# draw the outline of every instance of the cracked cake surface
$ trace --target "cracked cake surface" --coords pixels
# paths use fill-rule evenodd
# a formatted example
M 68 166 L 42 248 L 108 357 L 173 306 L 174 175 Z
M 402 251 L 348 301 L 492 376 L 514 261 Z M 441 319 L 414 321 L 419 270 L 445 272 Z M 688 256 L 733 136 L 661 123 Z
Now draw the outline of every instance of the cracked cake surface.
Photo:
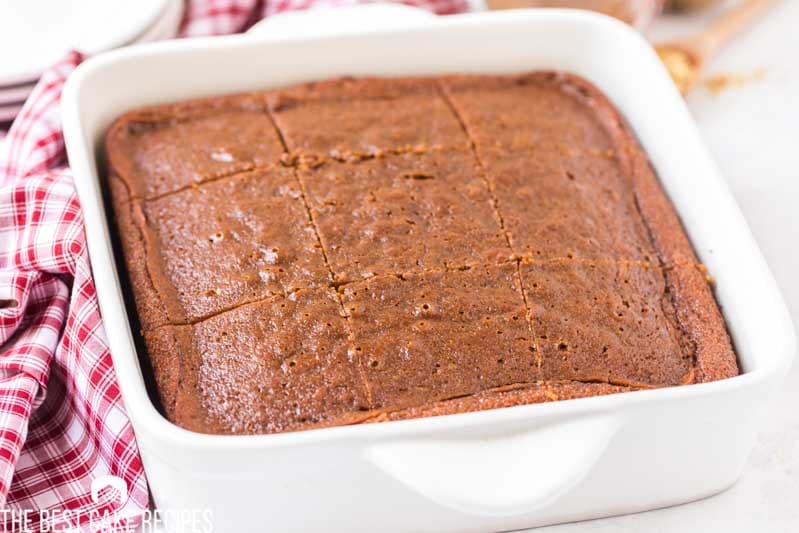
M 708 279 L 642 148 L 611 102 L 585 79 L 557 71 L 508 75 L 456 75 L 420 78 L 342 78 L 262 91 L 142 108 L 119 117 L 107 131 L 108 184 L 126 278 L 163 413 L 170 421 L 193 431 L 218 434 L 271 433 L 458 413 L 718 380 L 740 373 L 731 341 Z

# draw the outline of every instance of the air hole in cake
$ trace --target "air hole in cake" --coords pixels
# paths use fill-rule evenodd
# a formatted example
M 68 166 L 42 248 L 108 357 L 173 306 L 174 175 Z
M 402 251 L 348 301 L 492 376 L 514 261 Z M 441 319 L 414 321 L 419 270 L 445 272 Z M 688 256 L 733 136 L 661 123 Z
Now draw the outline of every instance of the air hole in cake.
M 380 364 L 378 360 L 372 360 L 369 362 L 369 366 L 372 368 L 377 368 L 379 365 Z
M 407 179 L 418 180 L 422 181 L 425 180 L 431 180 L 436 178 L 433 174 L 425 172 L 418 171 L 416 172 L 410 172 L 403 174 L 403 177 Z
M 569 350 L 568 349 L 568 345 L 564 342 L 560 342 L 557 346 L 558 350 L 563 351 Z

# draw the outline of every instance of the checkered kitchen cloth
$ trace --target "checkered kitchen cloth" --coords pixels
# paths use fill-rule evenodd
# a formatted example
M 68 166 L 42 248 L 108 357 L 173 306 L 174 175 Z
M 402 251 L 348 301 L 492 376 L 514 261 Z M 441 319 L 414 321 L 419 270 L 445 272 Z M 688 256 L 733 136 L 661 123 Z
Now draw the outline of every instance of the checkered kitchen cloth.
M 60 510 L 65 522 L 85 524 L 89 512 L 139 512 L 149 507 L 148 490 L 135 439 L 121 399 L 99 310 L 85 240 L 83 219 L 65 154 L 59 112 L 59 99 L 65 80 L 83 58 L 75 51 L 44 74 L 4 139 L 0 140 L 0 513 L 0 523 L 7 531 L 45 528 L 41 511 Z M 188 3 L 181 36 L 228 34 L 243 30 L 260 18 L 283 11 L 326 5 L 354 4 L 363 0 L 196 0 Z M 115 490 L 105 490 L 97 502 L 91 498 L 91 481 L 107 475 L 121 477 L 128 486 L 128 500 L 121 503 Z M 411 4 L 441 14 L 465 11 L 466 0 L 407 0 Z M 31 521 L 19 522 L 21 514 Z

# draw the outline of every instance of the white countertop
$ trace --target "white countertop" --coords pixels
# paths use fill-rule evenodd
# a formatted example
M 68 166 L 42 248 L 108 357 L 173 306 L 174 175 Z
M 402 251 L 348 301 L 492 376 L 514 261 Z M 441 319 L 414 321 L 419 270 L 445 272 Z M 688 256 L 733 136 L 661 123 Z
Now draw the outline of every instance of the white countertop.
M 709 74 L 749 74 L 763 68 L 764 78 L 714 94 L 700 87 L 688 97 L 688 103 L 746 218 L 787 300 L 795 325 L 799 324 L 799 57 L 799 0 L 782 0 L 782 4 L 721 54 L 709 67 Z M 692 531 L 707 533 L 799 533 L 799 367 L 797 363 L 776 398 L 751 457 L 738 483 L 724 493 L 702 501 L 652 512 L 537 529 L 535 533 L 638 533 L 642 532 L 681 533 Z M 679 35 L 697 24 L 674 17 L 658 22 L 651 34 L 655 40 Z

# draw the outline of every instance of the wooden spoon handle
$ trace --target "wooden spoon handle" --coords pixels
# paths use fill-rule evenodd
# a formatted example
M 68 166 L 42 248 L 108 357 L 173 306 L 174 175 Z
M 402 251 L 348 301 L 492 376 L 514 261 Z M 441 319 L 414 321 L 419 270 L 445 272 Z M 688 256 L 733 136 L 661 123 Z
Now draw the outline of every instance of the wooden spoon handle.
M 695 51 L 702 59 L 706 60 L 715 55 L 721 47 L 725 45 L 729 40 L 744 29 L 771 6 L 779 0 L 745 0 L 739 5 L 735 7 L 711 24 L 708 28 L 695 38 L 692 44 Z

